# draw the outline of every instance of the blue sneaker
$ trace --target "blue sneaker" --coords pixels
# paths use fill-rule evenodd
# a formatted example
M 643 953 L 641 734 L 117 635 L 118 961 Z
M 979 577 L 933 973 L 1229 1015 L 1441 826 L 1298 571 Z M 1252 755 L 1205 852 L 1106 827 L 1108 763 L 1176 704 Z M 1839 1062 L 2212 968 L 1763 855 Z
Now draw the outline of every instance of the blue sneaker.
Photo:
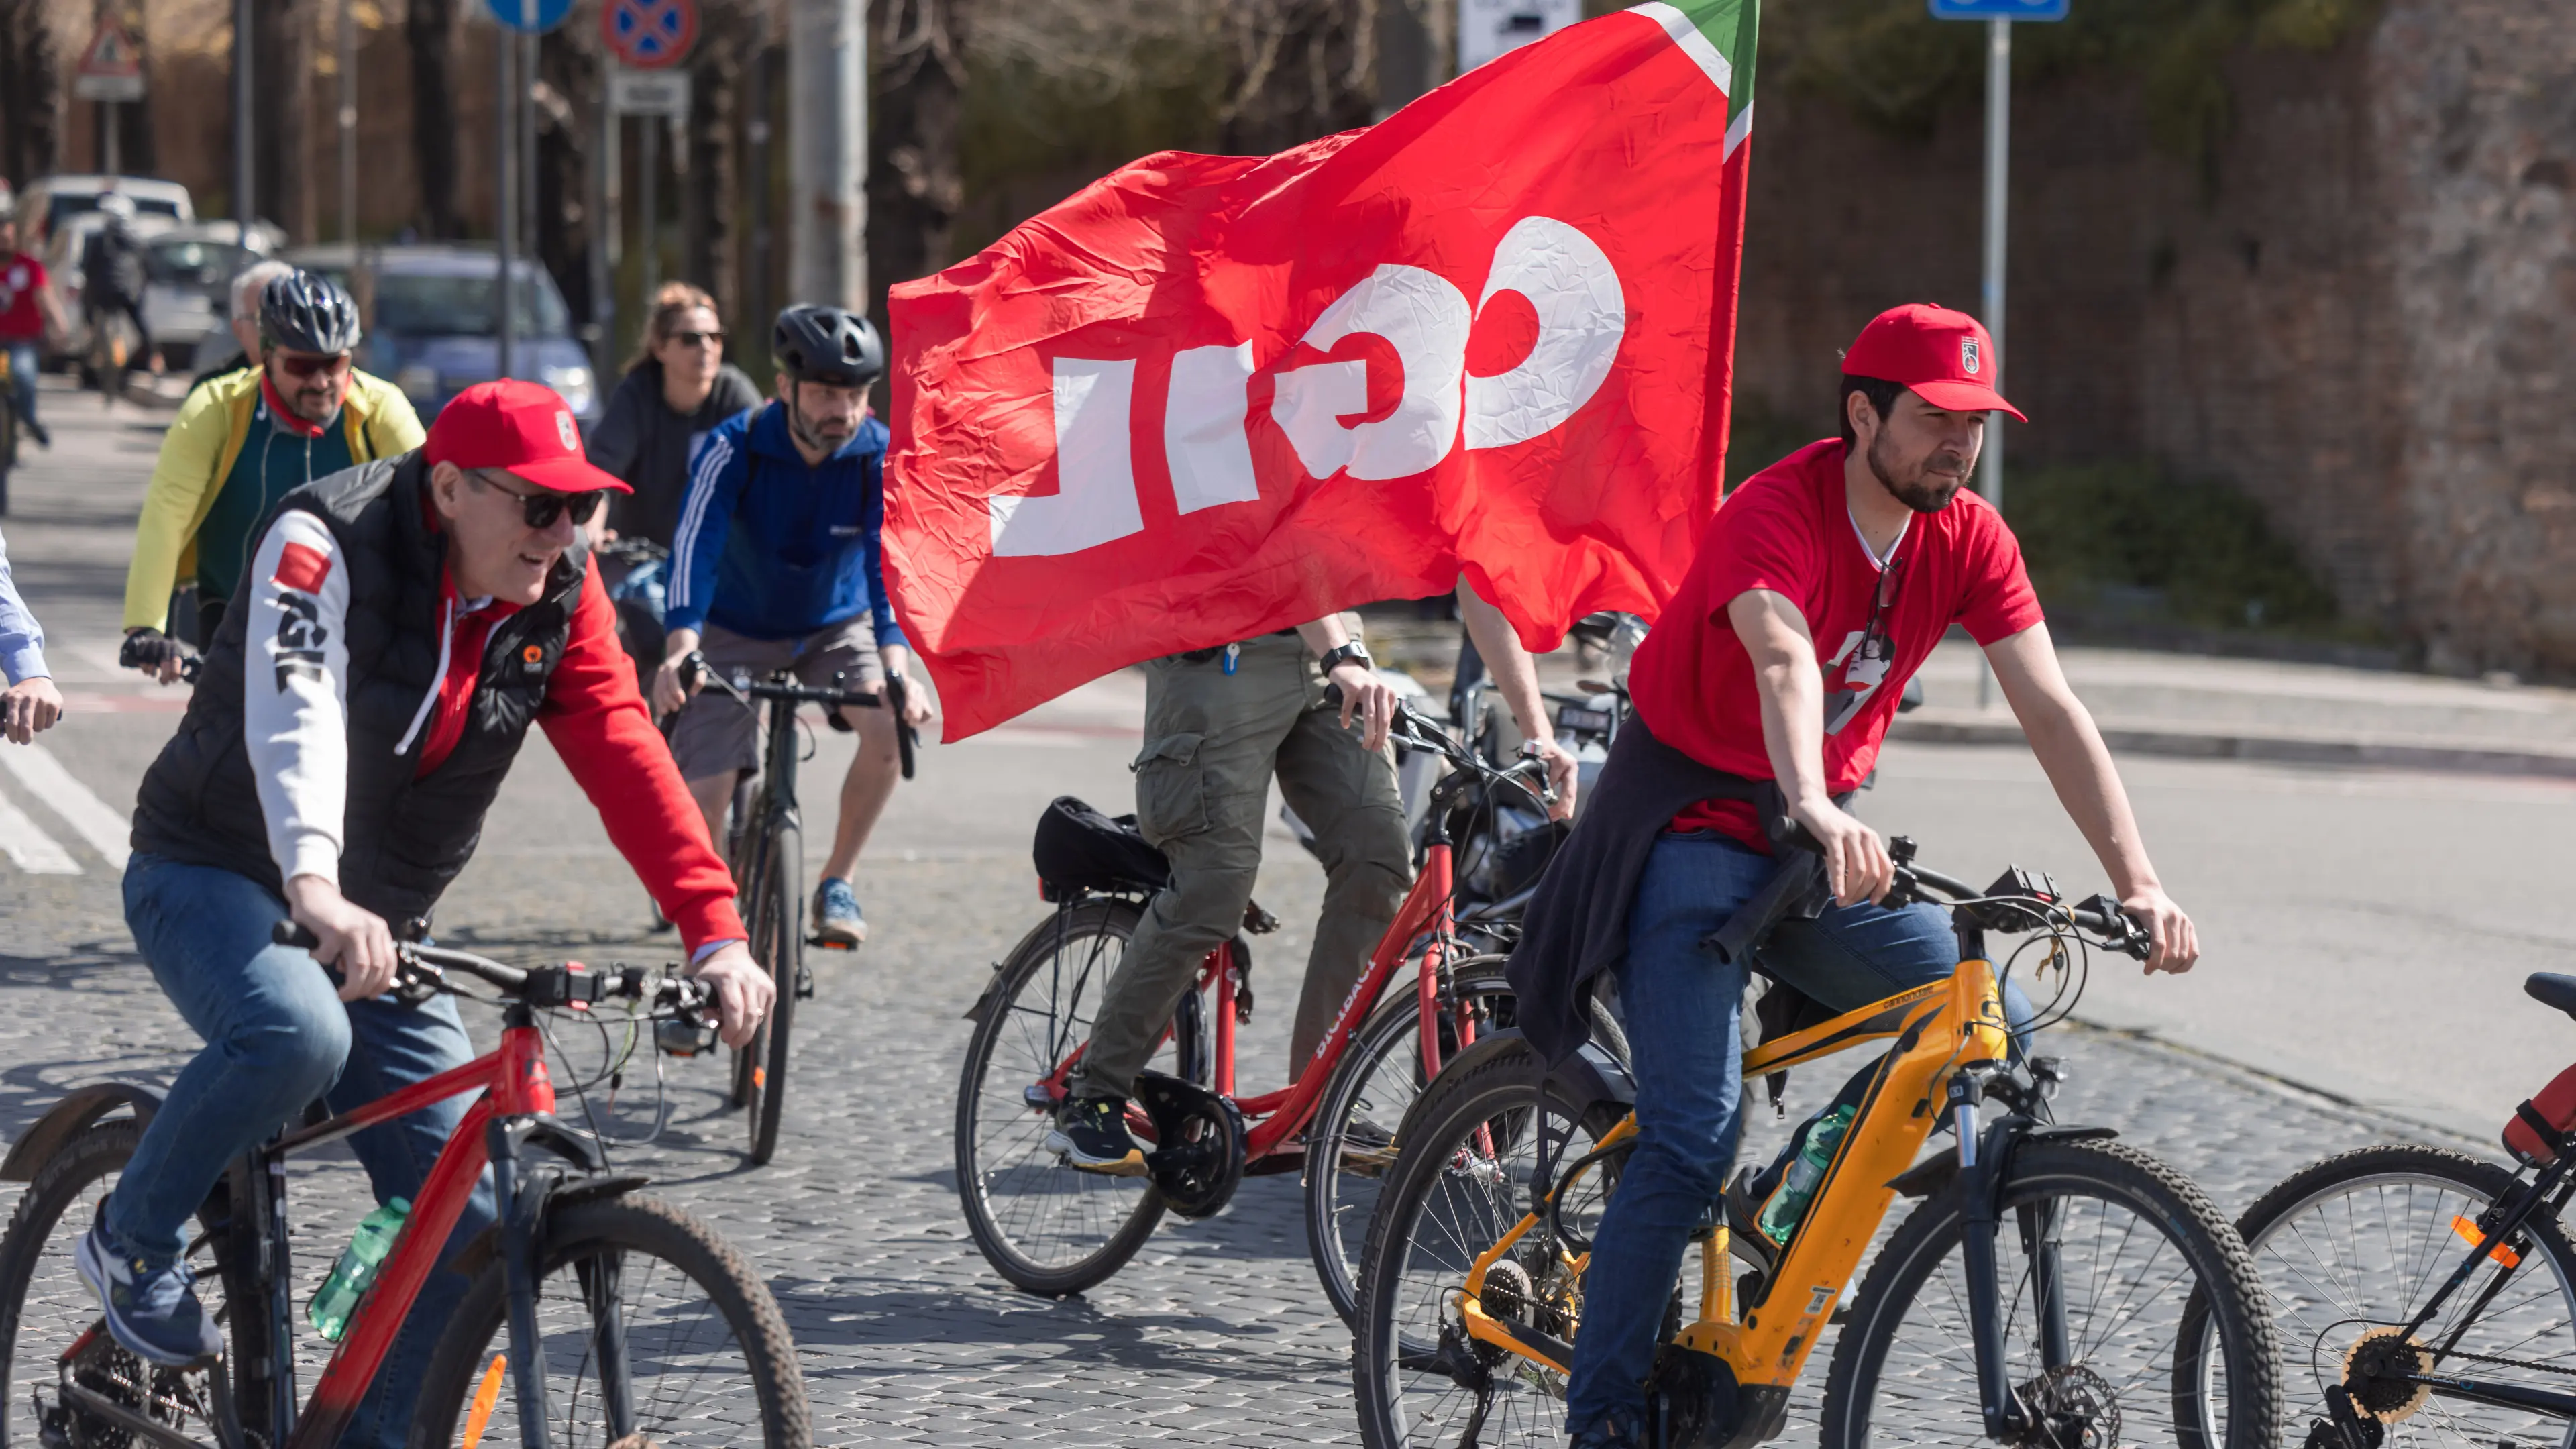
M 152 1269 L 144 1260 L 122 1256 L 107 1238 L 103 1220 L 82 1237 L 76 1248 L 76 1269 L 101 1302 L 105 1323 L 114 1341 L 143 1360 L 159 1366 L 177 1368 L 220 1355 L 223 1340 L 212 1316 L 205 1312 L 192 1290 L 193 1273 L 184 1261 Z
M 813 940 L 824 947 L 850 949 L 865 941 L 868 931 L 859 905 L 849 881 L 835 877 L 820 881 L 814 904 L 815 932 Z

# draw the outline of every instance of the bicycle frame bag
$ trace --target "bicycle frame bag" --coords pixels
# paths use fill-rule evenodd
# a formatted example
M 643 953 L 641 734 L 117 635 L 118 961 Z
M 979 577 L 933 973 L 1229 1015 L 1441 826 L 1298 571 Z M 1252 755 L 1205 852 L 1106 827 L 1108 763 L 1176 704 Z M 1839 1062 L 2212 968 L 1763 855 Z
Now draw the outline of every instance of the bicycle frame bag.
M 1066 796 L 1053 800 L 1042 813 L 1035 832 L 1032 855 L 1045 901 L 1060 903 L 1089 892 L 1148 893 L 1161 889 L 1169 880 L 1169 864 L 1161 852 L 1144 839 L 1133 815 L 1111 818 L 1076 797 Z
M 2503 1129 L 2502 1144 L 2516 1159 L 2533 1166 L 2551 1165 L 2567 1144 L 2567 1133 L 2576 1126 L 2576 1066 L 2571 1066 L 2561 1072 L 2534 1097 L 2521 1103 Z

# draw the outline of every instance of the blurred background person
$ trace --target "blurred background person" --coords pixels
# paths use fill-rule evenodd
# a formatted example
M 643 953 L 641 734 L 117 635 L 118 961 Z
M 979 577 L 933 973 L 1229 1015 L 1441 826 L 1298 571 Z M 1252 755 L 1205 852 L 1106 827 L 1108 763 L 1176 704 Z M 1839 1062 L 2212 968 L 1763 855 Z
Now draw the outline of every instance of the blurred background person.
M 725 420 L 761 404 L 761 393 L 747 375 L 724 360 L 726 336 L 713 299 L 705 290 L 684 282 L 671 282 L 656 294 L 640 346 L 588 441 L 591 463 L 627 483 L 635 491 L 603 504 L 603 515 L 588 521 L 593 538 L 645 539 L 667 551 L 677 528 L 690 450 L 696 439 Z

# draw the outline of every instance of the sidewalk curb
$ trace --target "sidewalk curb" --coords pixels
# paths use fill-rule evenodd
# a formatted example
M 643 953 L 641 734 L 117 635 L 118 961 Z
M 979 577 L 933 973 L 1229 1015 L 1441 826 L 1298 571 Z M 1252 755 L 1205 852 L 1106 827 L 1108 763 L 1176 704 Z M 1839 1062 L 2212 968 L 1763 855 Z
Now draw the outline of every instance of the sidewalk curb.
M 2294 1101 L 2312 1111 L 2339 1116 L 2375 1130 L 2400 1132 L 2426 1142 L 2493 1158 L 2498 1156 L 2494 1141 L 2419 1110 L 2363 1099 L 2184 1042 L 2156 1029 L 2108 1023 L 2079 1012 L 2063 1021 L 2062 1027 L 2145 1054 L 2165 1056 L 2193 1070 L 2231 1080 L 2244 1087 Z
M 2358 734 L 2338 735 L 2247 727 L 2205 727 L 2162 721 L 2098 718 L 2103 739 L 2114 751 L 2191 758 L 2220 758 L 2357 767 L 2375 767 L 2513 776 L 2576 779 L 2576 751 L 2461 744 L 2427 737 Z M 1914 743 L 1990 745 L 2026 743 L 2020 726 L 2010 715 L 1925 707 L 1895 719 L 1889 738 Z

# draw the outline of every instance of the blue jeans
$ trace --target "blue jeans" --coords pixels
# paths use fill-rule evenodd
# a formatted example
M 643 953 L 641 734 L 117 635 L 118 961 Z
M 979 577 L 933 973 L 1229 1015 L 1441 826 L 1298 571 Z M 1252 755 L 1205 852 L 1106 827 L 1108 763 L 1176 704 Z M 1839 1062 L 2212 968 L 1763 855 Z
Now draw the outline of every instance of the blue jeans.
M 183 1252 L 188 1222 L 233 1160 L 293 1122 L 316 1097 L 342 1112 L 471 1060 L 471 1047 L 452 1000 L 442 997 L 414 1010 L 387 996 L 346 1004 L 308 951 L 273 944 L 271 928 L 289 915 L 283 900 L 256 882 L 229 871 L 137 852 L 123 878 L 127 921 L 160 987 L 208 1045 L 182 1070 L 145 1132 L 108 1205 L 107 1232 L 120 1251 L 158 1264 Z M 468 1284 L 460 1274 L 433 1270 L 359 1410 L 345 1444 L 396 1448 L 406 1442 L 414 1399 L 436 1339 Z M 416 1197 L 435 1159 L 470 1103 L 460 1095 L 350 1138 L 379 1203 Z M 489 1176 L 477 1188 L 446 1249 L 450 1255 L 496 1219 Z
M 1577 1433 L 1616 1413 L 1640 1429 L 1657 1337 L 1691 1233 L 1721 1194 L 1736 1154 L 1743 1092 L 1738 1031 L 1746 970 L 1722 961 L 1699 944 L 1769 880 L 1778 863 L 1725 836 L 1699 831 L 1664 835 L 1654 847 L 1631 909 L 1627 955 L 1617 969 L 1637 1092 L 1637 1140 L 1594 1239 L 1568 1396 L 1568 1432 Z M 1957 943 L 1947 913 L 1929 905 L 1892 910 L 1865 903 L 1780 926 L 1759 954 L 1762 971 L 1839 1013 L 1950 975 L 1957 965 Z M 2018 988 L 2007 988 L 2006 1011 L 2017 1029 L 2032 1015 Z
M 21 422 L 31 424 L 35 422 L 38 391 L 39 351 L 36 340 L 12 340 L 0 344 L 7 352 L 14 407 Z

